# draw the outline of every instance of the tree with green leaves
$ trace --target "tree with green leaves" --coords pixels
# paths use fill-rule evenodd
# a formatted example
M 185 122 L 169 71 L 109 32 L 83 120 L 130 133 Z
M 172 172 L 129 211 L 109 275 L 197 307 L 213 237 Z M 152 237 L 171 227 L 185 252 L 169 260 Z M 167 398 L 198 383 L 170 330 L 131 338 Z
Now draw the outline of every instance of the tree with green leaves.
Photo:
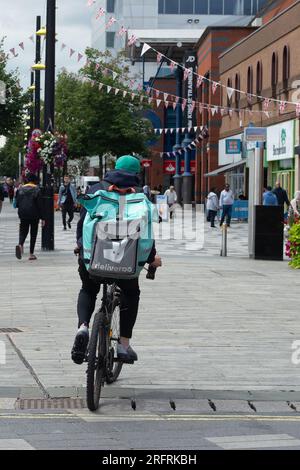
M 24 130 L 20 127 L 16 133 L 9 135 L 6 141 L 5 145 L 0 151 L 0 176 L 9 176 L 14 178 L 18 178 L 19 166 L 19 152 L 23 152 L 24 142 Z
M 21 114 L 23 106 L 28 98 L 25 94 L 22 94 L 22 89 L 19 82 L 18 71 L 7 71 L 7 57 L 3 50 L 3 45 L 4 41 L 3 38 L 0 42 L 0 135 L 8 136 L 9 134 L 14 132 L 21 122 Z
M 58 77 L 56 91 L 56 127 L 61 132 L 66 132 L 68 136 L 70 154 L 74 159 L 82 156 L 103 155 L 107 154 L 118 156 L 129 153 L 146 154 L 147 150 L 146 144 L 151 134 L 151 124 L 143 118 L 143 111 L 148 108 L 148 104 L 142 103 L 138 99 L 131 100 L 132 90 L 129 85 L 128 70 L 121 55 L 113 59 L 107 53 L 103 54 L 94 49 L 87 49 L 86 53 L 88 58 L 86 66 L 77 74 L 73 74 L 63 71 Z M 99 83 L 121 89 L 120 93 L 116 95 L 113 89 L 109 94 L 104 90 L 99 90 Z M 125 89 L 128 93 L 126 97 L 122 96 Z M 114 70 L 114 74 L 106 69 Z

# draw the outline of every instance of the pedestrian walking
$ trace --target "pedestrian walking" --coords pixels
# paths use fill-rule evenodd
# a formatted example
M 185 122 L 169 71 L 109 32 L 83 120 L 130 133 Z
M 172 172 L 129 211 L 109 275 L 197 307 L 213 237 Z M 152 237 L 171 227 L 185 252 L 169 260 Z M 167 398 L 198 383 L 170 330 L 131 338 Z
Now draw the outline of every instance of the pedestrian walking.
M 287 193 L 287 191 L 281 187 L 281 185 L 279 181 L 277 181 L 275 185 L 275 190 L 274 188 L 273 192 L 276 196 L 277 197 L 278 205 L 283 206 L 284 206 L 285 202 L 288 207 L 290 206 L 290 202 Z
M 263 195 L 263 205 L 266 206 L 276 206 L 278 205 L 278 201 L 277 196 L 273 193 L 272 188 L 271 186 L 268 186 L 265 191 Z
M 210 192 L 207 197 L 207 206 L 206 204 L 207 212 L 207 221 L 211 223 L 211 227 L 215 229 L 215 219 L 217 215 L 217 213 L 219 209 L 219 204 L 218 197 L 216 193 L 216 188 L 212 188 Z
M 33 174 L 29 174 L 26 179 L 26 184 L 19 189 L 16 194 L 16 206 L 20 220 L 19 243 L 16 247 L 16 255 L 17 259 L 21 259 L 24 252 L 24 245 L 30 229 L 30 253 L 29 260 L 33 261 L 37 259 L 34 253 L 38 231 L 39 221 L 42 220 L 42 224 L 44 224 L 43 217 L 43 210 L 42 197 L 40 189 L 38 186 L 38 178 Z
M 171 220 L 173 218 L 173 214 L 175 210 L 175 205 L 177 201 L 177 195 L 174 186 L 169 186 L 171 187 L 167 190 L 166 191 L 164 195 L 167 197 L 167 203 L 169 207 L 170 217 Z
M 151 190 L 151 202 L 154 204 L 156 204 L 156 197 L 161 194 L 161 193 L 158 188 L 157 186 L 154 186 L 153 190 Z
M 300 191 L 296 191 L 295 194 L 294 198 L 290 201 L 289 216 L 293 215 L 293 217 L 299 219 L 300 217 Z
M 4 189 L 1 183 L 0 186 L 0 213 L 1 213 L 4 200 L 5 196 L 4 191 Z
M 74 218 L 74 211 L 77 205 L 77 193 L 75 187 L 71 183 L 70 178 L 67 174 L 64 178 L 64 182 L 59 191 L 58 205 L 62 211 L 62 215 L 63 229 L 67 231 L 67 224 L 70 230 L 71 228 L 71 224 Z M 67 214 L 68 216 L 68 222 L 67 219 Z
M 234 196 L 233 192 L 230 188 L 230 184 L 226 184 L 225 189 L 221 192 L 219 205 L 222 209 L 222 215 L 220 223 L 220 226 L 222 226 L 226 217 L 226 222 L 228 227 L 230 227 L 231 220 L 232 214 L 232 210 L 234 202 Z
M 9 178 L 7 187 L 9 200 L 11 204 L 13 203 L 14 195 L 14 183 L 12 179 L 10 179 Z

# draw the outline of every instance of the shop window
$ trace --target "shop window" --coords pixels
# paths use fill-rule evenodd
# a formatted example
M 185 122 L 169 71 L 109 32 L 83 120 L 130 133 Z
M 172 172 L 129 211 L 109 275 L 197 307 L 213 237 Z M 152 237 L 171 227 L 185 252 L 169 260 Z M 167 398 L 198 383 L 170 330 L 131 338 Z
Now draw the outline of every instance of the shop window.
M 227 15 L 243 15 L 242 0 L 225 0 L 224 3 L 224 14 Z
M 252 15 L 252 0 L 244 0 L 244 15 L 250 15 L 248 16 Z
M 158 0 L 158 12 L 159 14 L 163 14 L 164 12 L 164 0 Z
M 289 50 L 288 46 L 285 46 L 283 52 L 283 88 L 286 89 L 288 88 L 288 82 L 290 75 L 290 63 Z

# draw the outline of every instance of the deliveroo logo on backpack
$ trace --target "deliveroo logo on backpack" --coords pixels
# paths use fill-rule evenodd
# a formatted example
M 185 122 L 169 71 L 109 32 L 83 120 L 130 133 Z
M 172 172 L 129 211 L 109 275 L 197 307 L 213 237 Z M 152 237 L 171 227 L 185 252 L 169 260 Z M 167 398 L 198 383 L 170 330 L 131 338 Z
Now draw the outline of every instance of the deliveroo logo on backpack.
M 119 242 L 112 241 L 112 248 L 110 249 L 104 249 L 103 252 L 105 259 L 115 263 L 120 264 L 124 257 L 127 244 L 127 239 L 125 239 Z

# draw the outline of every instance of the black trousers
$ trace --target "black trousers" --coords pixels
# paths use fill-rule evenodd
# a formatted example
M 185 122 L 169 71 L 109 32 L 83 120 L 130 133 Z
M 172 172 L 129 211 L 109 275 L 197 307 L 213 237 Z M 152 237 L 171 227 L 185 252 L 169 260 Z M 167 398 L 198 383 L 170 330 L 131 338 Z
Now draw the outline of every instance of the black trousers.
M 207 221 L 211 223 L 211 227 L 214 227 L 215 225 L 215 219 L 217 215 L 217 211 L 211 210 L 209 210 L 208 214 Z
M 34 254 L 34 252 L 38 231 L 39 221 L 38 219 L 30 220 L 21 219 L 20 223 L 19 238 L 19 243 L 22 247 L 24 245 L 30 229 L 30 254 Z
M 120 323 L 120 336 L 127 338 L 131 338 L 133 329 L 136 321 L 138 310 L 140 294 L 138 279 L 133 279 L 131 280 L 117 280 L 116 283 L 121 290 Z M 100 283 L 91 279 L 82 260 L 79 260 L 79 273 L 82 283 L 82 287 L 79 293 L 77 306 L 78 320 L 78 327 L 84 323 L 89 324 L 95 308 L 97 297 L 99 293 L 101 285 Z
M 67 213 L 69 218 L 67 223 L 71 223 L 73 221 L 74 217 L 74 205 L 69 205 L 63 205 L 62 208 L 62 215 L 63 225 L 66 229 L 67 222 L 66 219 Z

